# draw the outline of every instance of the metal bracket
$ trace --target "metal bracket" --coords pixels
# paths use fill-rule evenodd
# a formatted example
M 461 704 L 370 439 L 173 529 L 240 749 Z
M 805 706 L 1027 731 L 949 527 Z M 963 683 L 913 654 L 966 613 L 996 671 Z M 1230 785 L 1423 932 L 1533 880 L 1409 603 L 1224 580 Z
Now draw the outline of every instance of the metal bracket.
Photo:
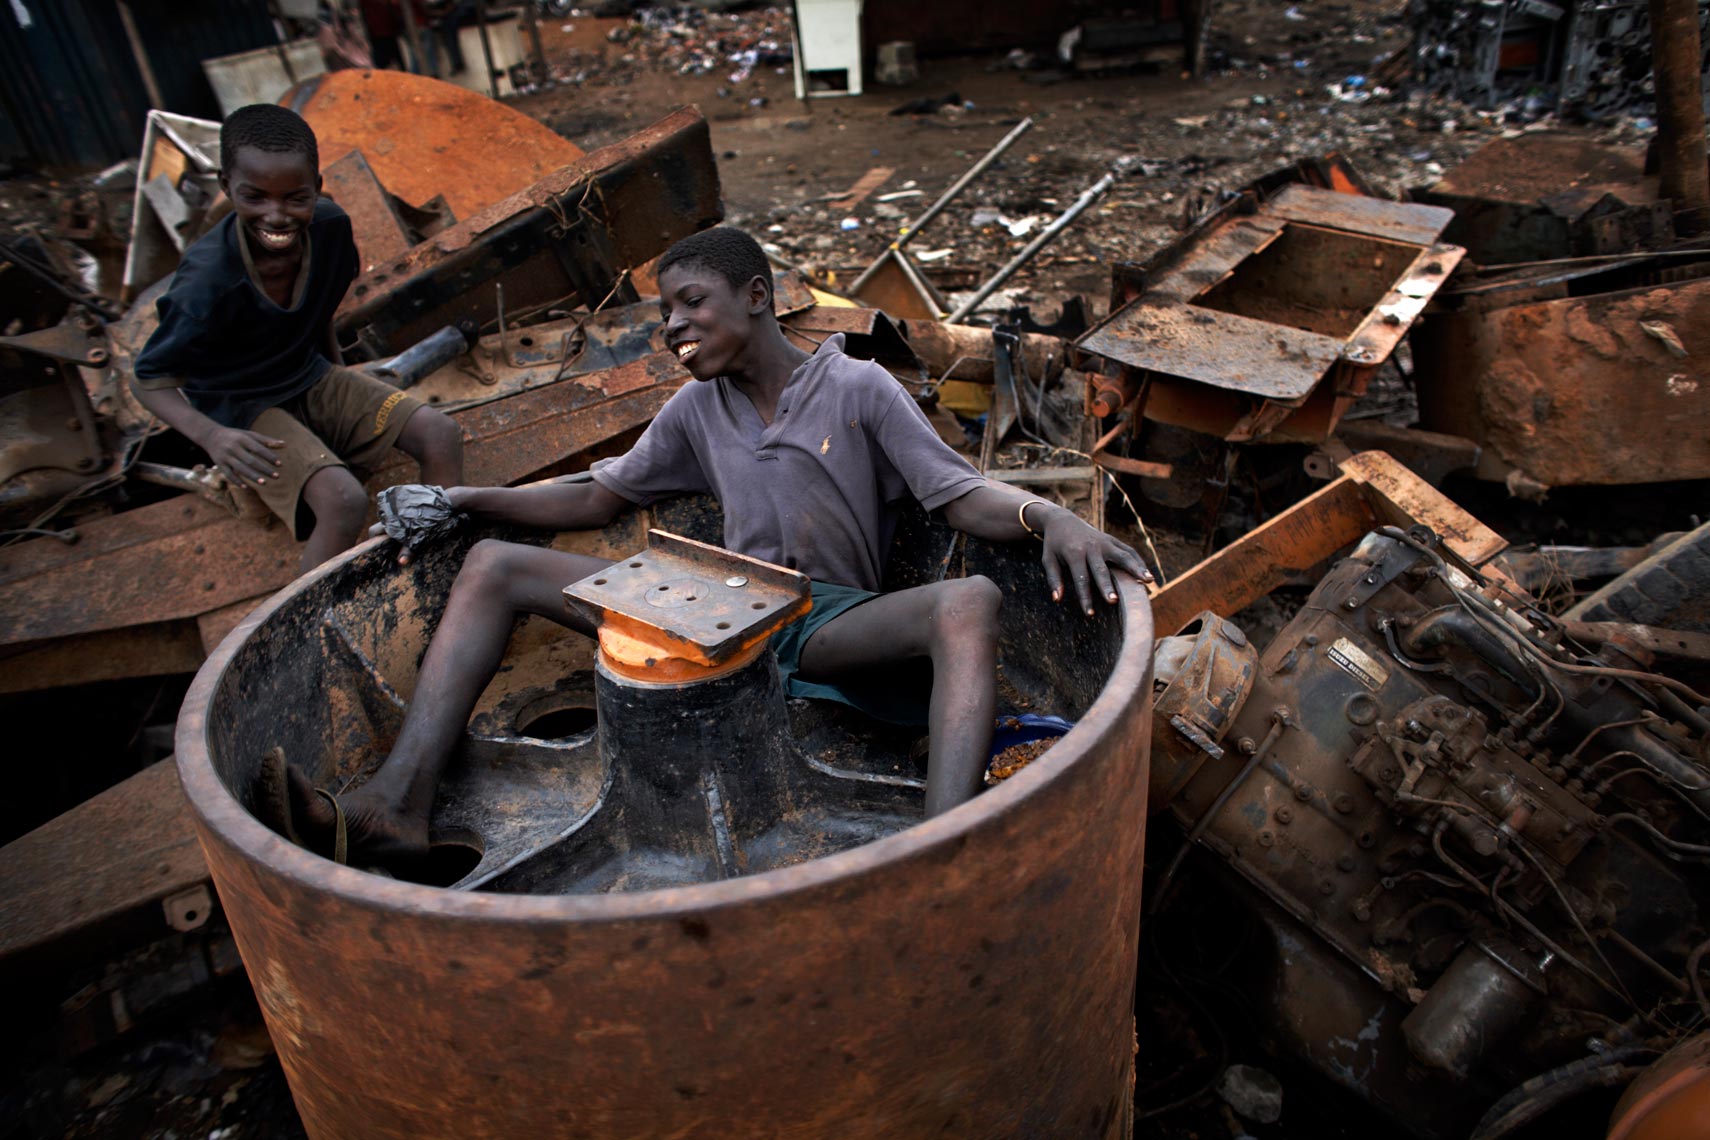
M 205 884 L 198 884 L 162 900 L 166 921 L 171 929 L 182 932 L 188 932 L 206 925 L 214 908 L 212 895 Z

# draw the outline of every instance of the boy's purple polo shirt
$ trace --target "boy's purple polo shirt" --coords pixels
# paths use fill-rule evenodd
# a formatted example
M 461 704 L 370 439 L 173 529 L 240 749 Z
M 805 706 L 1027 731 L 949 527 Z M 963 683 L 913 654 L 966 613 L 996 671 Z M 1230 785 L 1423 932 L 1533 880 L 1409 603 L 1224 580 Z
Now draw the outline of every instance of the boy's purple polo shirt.
M 985 483 L 973 467 L 942 442 L 903 387 L 881 366 L 844 355 L 842 334 L 835 334 L 795 371 L 780 397 L 774 423 L 764 426 L 749 399 L 725 378 L 687 384 L 674 395 L 628 453 L 593 465 L 594 480 L 637 505 L 678 493 L 711 492 L 723 506 L 726 548 L 800 571 L 817 580 L 878 591 L 901 500 L 912 497 L 931 512 Z

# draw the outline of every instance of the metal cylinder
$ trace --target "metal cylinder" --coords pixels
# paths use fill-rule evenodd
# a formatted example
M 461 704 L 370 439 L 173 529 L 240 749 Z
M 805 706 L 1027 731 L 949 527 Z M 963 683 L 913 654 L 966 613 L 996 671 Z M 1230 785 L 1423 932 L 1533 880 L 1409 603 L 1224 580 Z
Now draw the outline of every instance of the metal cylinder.
M 399 389 L 408 389 L 465 353 L 472 347 L 478 337 L 478 332 L 472 321 L 465 320 L 457 325 L 448 325 L 396 356 L 372 366 L 370 373 Z
M 1515 945 L 1493 933 L 1466 946 L 1414 1010 L 1402 1021 L 1402 1031 L 1415 1057 L 1432 1066 L 1464 1078 L 1519 1025 L 1545 992 L 1541 971 Z
M 246 619 L 200 671 L 179 720 L 179 765 L 209 866 L 311 1138 L 734 1135 L 780 1137 L 1012 1136 L 1125 1137 L 1133 1077 L 1133 1006 L 1146 797 L 1152 628 L 1144 590 L 1123 579 L 1118 605 L 1090 620 L 1049 602 L 1033 551 L 970 545 L 968 566 L 1006 589 L 1003 653 L 1011 682 L 1058 692 L 1078 723 L 1043 759 L 957 809 L 865 845 L 761 874 L 632 893 L 549 895 L 450 891 L 387 879 L 330 863 L 284 840 L 253 817 L 243 800 L 257 742 L 353 714 L 322 641 L 371 645 L 407 670 L 413 649 L 438 620 L 431 595 L 440 595 L 462 547 L 429 555 L 401 575 L 373 542 L 311 573 Z

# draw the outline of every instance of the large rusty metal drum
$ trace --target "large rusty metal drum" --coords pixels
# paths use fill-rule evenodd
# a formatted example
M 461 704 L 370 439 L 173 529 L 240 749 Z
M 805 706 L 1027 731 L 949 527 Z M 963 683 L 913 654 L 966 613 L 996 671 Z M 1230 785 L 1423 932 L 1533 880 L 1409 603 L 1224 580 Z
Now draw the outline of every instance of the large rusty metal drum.
M 178 762 L 210 868 L 309 1135 L 321 1140 L 373 1137 L 1114 1137 L 1128 1134 L 1134 1066 L 1133 1010 L 1149 748 L 1151 619 L 1144 591 L 1124 581 L 1119 602 L 1090 619 L 1047 599 L 1034 547 L 968 544 L 962 571 L 989 575 L 1005 591 L 1004 696 L 1077 722 L 1039 761 L 961 807 L 872 841 L 773 870 L 664 889 L 557 895 L 417 885 L 338 865 L 286 841 L 254 816 L 251 787 L 266 749 L 282 745 L 324 781 L 383 756 L 454 573 L 477 532 L 401 569 L 373 542 L 310 574 L 247 618 L 205 663 L 179 717 Z M 504 718 L 563 690 L 562 679 L 589 663 L 585 640 L 532 619 L 515 633 L 506 668 L 479 704 L 462 763 L 504 765 L 542 745 Z M 598 532 L 557 537 L 555 546 L 618 557 L 642 546 L 647 523 L 693 530 L 640 512 Z M 601 775 L 562 767 L 564 795 L 596 802 Z

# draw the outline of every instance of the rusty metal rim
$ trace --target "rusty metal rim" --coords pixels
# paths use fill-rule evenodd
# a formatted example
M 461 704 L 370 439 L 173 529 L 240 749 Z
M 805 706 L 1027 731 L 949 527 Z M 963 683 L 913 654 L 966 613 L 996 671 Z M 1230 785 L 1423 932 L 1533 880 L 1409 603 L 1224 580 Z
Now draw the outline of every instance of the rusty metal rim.
M 651 891 L 600 895 L 521 895 L 453 891 L 392 880 L 333 863 L 285 840 L 249 813 L 218 776 L 210 759 L 206 730 L 207 709 L 240 645 L 253 630 L 294 599 L 301 587 L 330 575 L 386 540 L 377 537 L 343 553 L 274 596 L 235 626 L 203 664 L 183 701 L 176 734 L 177 763 L 183 791 L 200 820 L 247 859 L 265 865 L 273 873 L 307 887 L 332 891 L 380 910 L 434 911 L 443 915 L 493 921 L 611 922 L 695 913 L 827 887 L 959 841 L 965 834 L 1021 810 L 1054 779 L 1065 777 L 1090 759 L 1097 741 L 1119 733 L 1123 719 L 1140 711 L 1122 700 L 1109 679 L 1082 719 L 1042 760 L 957 808 L 872 843 L 793 866 L 735 879 Z M 1149 672 L 1154 630 L 1146 590 L 1117 574 L 1123 637 L 1110 677 L 1133 671 L 1143 680 Z M 1149 685 L 1136 686 L 1140 701 L 1150 699 Z

